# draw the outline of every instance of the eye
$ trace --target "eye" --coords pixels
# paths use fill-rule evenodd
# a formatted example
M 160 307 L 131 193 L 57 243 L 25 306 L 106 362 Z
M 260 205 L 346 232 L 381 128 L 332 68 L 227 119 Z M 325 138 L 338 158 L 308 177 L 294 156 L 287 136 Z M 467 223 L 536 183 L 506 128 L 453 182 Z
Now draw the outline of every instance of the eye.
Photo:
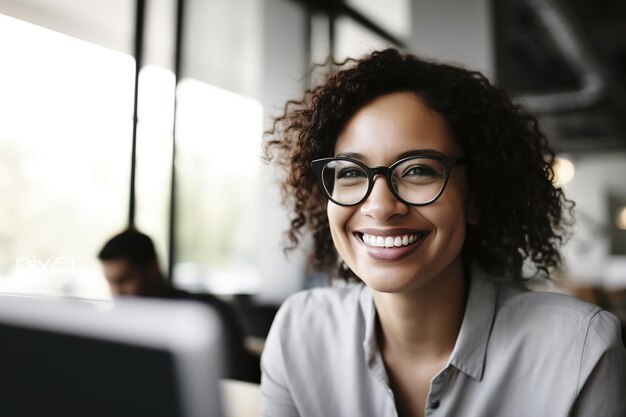
M 348 168 L 343 168 L 338 171 L 337 176 L 338 179 L 347 178 L 361 178 L 366 177 L 366 173 L 361 169 L 356 167 L 346 167 Z
M 441 177 L 442 175 L 437 170 L 430 166 L 426 165 L 413 165 L 404 170 L 401 176 L 403 178 L 410 176 L 425 177 Z

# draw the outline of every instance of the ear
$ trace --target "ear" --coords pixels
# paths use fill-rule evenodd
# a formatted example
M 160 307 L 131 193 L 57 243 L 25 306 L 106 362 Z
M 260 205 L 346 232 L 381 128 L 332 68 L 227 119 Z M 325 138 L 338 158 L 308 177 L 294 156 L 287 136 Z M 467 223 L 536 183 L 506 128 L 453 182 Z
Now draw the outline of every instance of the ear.
M 474 191 L 470 191 L 468 198 L 468 203 L 466 215 L 466 220 L 468 224 L 474 225 L 480 223 L 481 219 L 481 211 L 478 202 L 478 197 Z

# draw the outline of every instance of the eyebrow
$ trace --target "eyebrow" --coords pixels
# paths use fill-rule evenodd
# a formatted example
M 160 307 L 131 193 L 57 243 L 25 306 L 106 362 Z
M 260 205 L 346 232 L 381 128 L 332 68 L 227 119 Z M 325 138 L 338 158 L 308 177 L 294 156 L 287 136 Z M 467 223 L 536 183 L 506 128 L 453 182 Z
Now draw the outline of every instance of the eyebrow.
M 397 156 L 397 160 L 413 156 L 436 155 L 445 156 L 445 154 L 440 151 L 433 149 L 416 149 L 418 150 L 413 150 L 401 153 Z M 344 152 L 336 154 L 335 157 L 341 157 L 359 160 L 362 161 L 366 158 L 362 154 L 358 153 L 350 152 Z

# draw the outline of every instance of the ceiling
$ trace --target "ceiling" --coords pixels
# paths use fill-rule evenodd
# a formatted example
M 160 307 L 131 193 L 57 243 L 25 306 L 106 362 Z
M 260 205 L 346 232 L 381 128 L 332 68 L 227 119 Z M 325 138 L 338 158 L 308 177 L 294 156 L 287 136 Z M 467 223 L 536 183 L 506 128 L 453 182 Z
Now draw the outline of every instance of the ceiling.
M 558 151 L 573 153 L 603 152 L 617 149 L 626 150 L 626 0 L 495 0 L 496 63 L 498 83 L 538 115 L 543 128 Z

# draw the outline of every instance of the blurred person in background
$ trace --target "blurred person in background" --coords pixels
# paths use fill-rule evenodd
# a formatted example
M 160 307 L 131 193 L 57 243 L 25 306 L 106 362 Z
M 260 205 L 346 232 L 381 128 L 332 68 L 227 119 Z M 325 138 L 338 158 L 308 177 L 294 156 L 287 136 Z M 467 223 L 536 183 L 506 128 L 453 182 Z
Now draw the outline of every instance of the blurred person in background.
M 181 291 L 176 289 L 169 284 L 161 273 L 154 245 L 150 237 L 136 230 L 126 230 L 111 238 L 99 252 L 98 257 L 101 262 L 104 274 L 113 295 L 148 296 L 174 298 L 179 294 L 186 295 Z
M 101 262 L 105 277 L 114 296 L 129 296 L 152 297 L 174 300 L 187 300 L 199 302 L 208 306 L 219 315 L 222 323 L 225 339 L 225 351 L 227 355 L 227 364 L 224 377 L 252 382 L 260 382 L 260 373 L 258 360 L 244 348 L 244 334 L 240 320 L 234 309 L 226 302 L 211 294 L 202 294 L 192 293 L 173 287 L 160 270 L 158 259 L 153 242 L 149 236 L 135 229 L 128 229 L 114 236 L 108 240 L 100 251 L 98 257 Z

